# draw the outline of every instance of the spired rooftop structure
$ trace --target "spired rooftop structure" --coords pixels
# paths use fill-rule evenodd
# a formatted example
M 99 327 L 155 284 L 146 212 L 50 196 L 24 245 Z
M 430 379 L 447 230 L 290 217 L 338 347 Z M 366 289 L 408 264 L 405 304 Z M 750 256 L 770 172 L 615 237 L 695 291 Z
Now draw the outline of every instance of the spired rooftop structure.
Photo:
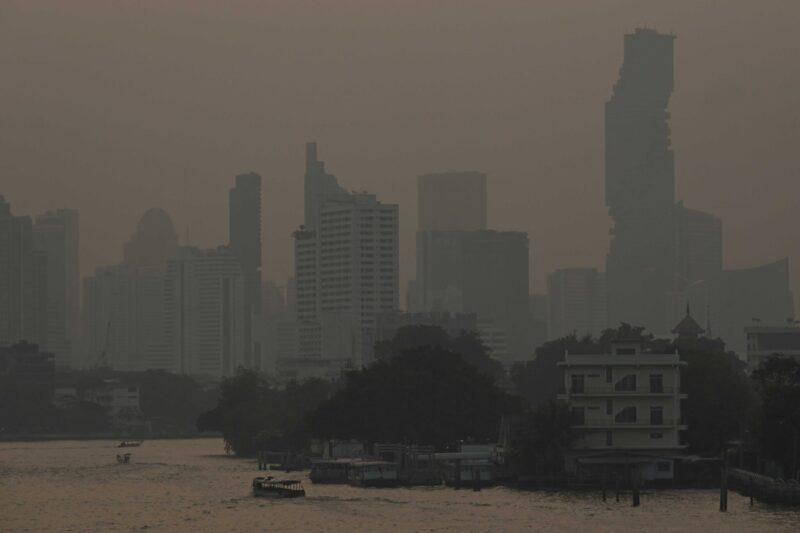
M 680 432 L 688 428 L 681 421 L 681 402 L 688 395 L 681 393 L 680 368 L 686 365 L 677 354 L 657 354 L 645 352 L 641 340 L 620 340 L 612 344 L 610 353 L 581 355 L 567 353 L 563 362 L 557 364 L 564 369 L 564 391 L 557 398 L 568 402 L 573 416 L 573 428 L 582 433 L 566 456 L 566 467 L 569 472 L 590 475 L 599 475 L 604 471 L 626 476 L 631 465 L 637 465 L 643 479 L 671 479 L 674 475 L 674 458 L 687 446 L 681 442 Z

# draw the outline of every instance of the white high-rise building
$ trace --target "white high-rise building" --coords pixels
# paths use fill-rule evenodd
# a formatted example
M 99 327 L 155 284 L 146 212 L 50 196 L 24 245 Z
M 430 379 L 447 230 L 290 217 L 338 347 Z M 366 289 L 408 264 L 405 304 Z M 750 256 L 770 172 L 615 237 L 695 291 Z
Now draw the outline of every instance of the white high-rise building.
M 316 160 L 316 145 L 310 145 L 307 160 L 307 186 L 317 183 L 308 174 L 321 173 L 328 189 L 335 189 L 336 194 L 311 193 L 306 196 L 319 200 L 308 204 L 308 208 L 318 209 L 318 213 L 306 214 L 306 220 L 313 222 L 316 227 L 303 227 L 295 233 L 296 302 L 298 329 L 298 357 L 306 362 L 313 357 L 330 368 L 330 361 L 339 361 L 341 367 L 365 365 L 372 361 L 375 338 L 376 314 L 395 311 L 399 308 L 399 210 L 397 205 L 380 203 L 374 195 L 363 193 L 344 193 L 332 175 L 325 173 L 323 164 Z
M 164 333 L 168 351 L 162 348 L 151 352 L 150 357 L 170 357 L 163 362 L 171 362 L 177 372 L 195 375 L 226 376 L 232 374 L 238 366 L 244 366 L 244 278 L 240 262 L 234 254 L 224 247 L 208 250 L 186 247 L 180 249 L 177 259 L 168 260 L 164 285 Z

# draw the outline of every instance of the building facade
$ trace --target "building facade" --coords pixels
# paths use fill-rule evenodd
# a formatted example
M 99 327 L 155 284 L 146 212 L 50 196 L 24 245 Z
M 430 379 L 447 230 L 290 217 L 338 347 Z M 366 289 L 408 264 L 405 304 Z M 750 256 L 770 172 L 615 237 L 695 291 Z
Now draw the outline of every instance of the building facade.
M 446 172 L 422 175 L 418 177 L 418 231 L 470 231 L 487 229 L 487 178 L 485 174 L 474 171 Z
M 55 355 L 56 367 L 67 367 L 72 365 L 72 351 L 77 345 L 79 339 L 80 311 L 79 244 L 79 215 L 76 209 L 57 209 L 36 217 L 33 227 L 33 249 L 44 255 L 46 266 L 46 338 L 43 344 L 45 350 Z
M 164 284 L 164 333 L 170 359 L 175 372 L 216 377 L 229 376 L 240 366 L 244 366 L 244 277 L 241 265 L 237 257 L 225 247 L 203 250 L 191 247 L 181 247 L 177 258 L 168 261 Z
M 784 326 L 751 326 L 744 329 L 747 342 L 747 350 L 746 355 L 749 372 L 758 369 L 765 360 L 774 355 L 796 358 L 800 362 L 800 328 L 795 322 Z
M 607 326 L 605 274 L 593 268 L 568 268 L 556 270 L 548 276 L 548 339 L 553 340 L 573 334 L 580 338 L 587 335 L 598 337 Z
M 305 215 L 306 224 L 294 233 L 295 247 L 295 299 L 298 339 L 297 357 L 305 360 L 297 368 L 312 368 L 317 360 L 320 367 L 329 366 L 324 361 L 344 361 L 356 368 L 372 362 L 376 337 L 376 314 L 395 311 L 399 308 L 399 210 L 397 204 L 383 204 L 373 195 L 365 193 L 347 193 L 341 188 L 333 175 L 324 172 L 324 164 L 316 159 L 316 144 L 310 142 L 307 146 L 306 187 L 306 208 L 317 211 Z
M 630 464 L 638 464 L 643 479 L 671 479 L 674 474 L 674 460 L 686 446 L 681 439 L 681 431 L 686 429 L 681 417 L 681 403 L 687 396 L 681 392 L 680 369 L 687 364 L 681 361 L 678 354 L 656 354 L 643 351 L 642 343 L 638 341 L 620 341 L 612 344 L 611 353 L 586 355 L 566 354 L 563 362 L 557 363 L 564 371 L 564 391 L 557 397 L 569 403 L 573 418 L 572 423 L 579 436 L 567 455 L 567 470 L 574 473 L 592 474 L 604 469 L 616 470 L 625 468 Z
M 260 367 L 261 353 L 261 343 L 253 340 L 253 327 L 254 316 L 261 313 L 262 296 L 261 285 L 262 246 L 261 235 L 261 176 L 253 172 L 236 176 L 236 185 L 229 192 L 229 235 L 230 249 L 240 260 L 245 281 L 244 302 L 245 309 L 243 309 L 245 342 L 244 349 L 244 362 L 247 367 Z
M 493 356 L 508 364 L 529 358 L 531 352 L 528 303 L 529 295 L 528 234 L 521 232 L 483 230 L 479 231 L 420 231 L 417 235 L 417 269 L 415 301 L 419 307 L 415 312 L 475 313 L 477 317 L 480 335 L 495 344 Z

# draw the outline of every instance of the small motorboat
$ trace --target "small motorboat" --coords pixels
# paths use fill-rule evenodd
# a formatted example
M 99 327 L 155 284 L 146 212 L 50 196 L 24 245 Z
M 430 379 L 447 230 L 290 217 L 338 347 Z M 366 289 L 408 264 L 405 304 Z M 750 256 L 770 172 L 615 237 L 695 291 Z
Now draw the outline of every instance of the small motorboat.
M 305 491 L 300 480 L 279 480 L 269 476 L 267 477 L 255 477 L 252 483 L 253 495 L 258 497 L 275 498 L 296 498 L 305 496 Z
M 122 441 L 118 446 L 119 448 L 132 447 L 140 447 L 143 441 Z
M 130 462 L 131 457 L 132 453 L 126 453 L 124 454 L 117 454 L 116 458 L 118 463 L 121 464 L 129 464 Z

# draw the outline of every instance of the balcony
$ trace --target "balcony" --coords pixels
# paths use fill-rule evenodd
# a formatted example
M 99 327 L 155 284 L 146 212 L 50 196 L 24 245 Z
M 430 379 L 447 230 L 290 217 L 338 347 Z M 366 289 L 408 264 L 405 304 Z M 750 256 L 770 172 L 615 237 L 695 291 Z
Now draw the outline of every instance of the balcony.
M 678 393 L 682 398 L 686 394 L 681 392 L 680 388 L 666 386 L 658 387 L 654 387 L 646 386 L 625 388 L 618 390 L 612 385 L 602 387 L 574 387 L 570 389 L 568 394 L 565 387 L 560 388 L 558 393 L 560 397 L 573 396 L 580 396 L 584 397 L 591 396 L 611 397 L 626 396 L 671 396 Z
M 658 421 L 647 419 L 642 419 L 629 422 L 622 422 L 616 421 L 610 417 L 608 418 L 603 418 L 579 420 L 574 420 L 571 425 L 575 428 L 602 429 L 639 429 L 672 428 L 678 427 L 679 429 L 686 428 L 680 419 L 674 419 L 664 418 Z

